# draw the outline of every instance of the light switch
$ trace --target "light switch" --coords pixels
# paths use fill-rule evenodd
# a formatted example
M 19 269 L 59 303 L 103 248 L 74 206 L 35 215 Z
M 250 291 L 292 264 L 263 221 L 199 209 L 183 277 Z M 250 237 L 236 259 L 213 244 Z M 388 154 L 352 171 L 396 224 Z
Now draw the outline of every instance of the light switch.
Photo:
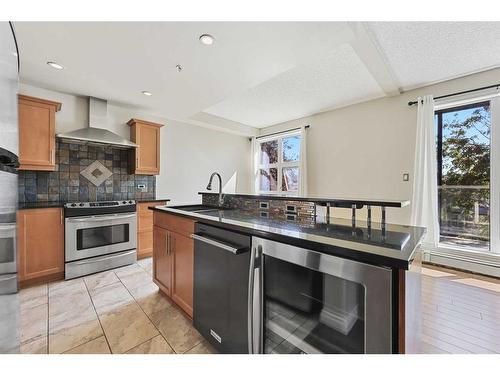
M 409 181 L 409 173 L 404 173 L 403 176 L 403 181 Z

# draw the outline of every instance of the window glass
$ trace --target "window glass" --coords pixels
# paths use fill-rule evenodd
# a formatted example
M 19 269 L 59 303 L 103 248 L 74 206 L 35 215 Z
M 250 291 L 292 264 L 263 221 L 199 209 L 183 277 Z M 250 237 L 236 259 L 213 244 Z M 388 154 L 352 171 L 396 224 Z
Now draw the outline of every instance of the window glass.
M 284 167 L 282 170 L 282 191 L 298 191 L 299 185 L 299 168 L 297 167 Z
M 278 140 L 271 140 L 264 142 L 260 143 L 261 152 L 260 153 L 260 163 L 264 165 L 274 164 L 278 162 Z
M 299 161 L 300 157 L 300 135 L 295 136 L 283 138 L 282 143 L 282 156 L 283 162 Z
M 259 187 L 260 191 L 266 192 L 267 191 L 275 191 L 277 190 L 278 182 L 278 169 L 276 168 L 271 168 L 267 169 L 260 169 L 259 178 L 260 179 L 259 183 Z

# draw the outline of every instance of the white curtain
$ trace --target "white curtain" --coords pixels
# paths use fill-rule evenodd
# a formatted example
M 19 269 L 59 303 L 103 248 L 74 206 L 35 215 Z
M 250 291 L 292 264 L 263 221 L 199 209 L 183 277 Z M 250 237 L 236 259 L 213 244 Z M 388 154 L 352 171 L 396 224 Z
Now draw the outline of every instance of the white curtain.
M 251 182 L 251 193 L 256 194 L 258 194 L 259 191 L 258 186 L 258 180 L 257 176 L 258 170 L 258 152 L 257 147 L 258 143 L 256 139 L 256 137 L 252 137 L 251 142 L 251 179 L 250 184 Z
M 300 135 L 301 135 L 300 154 L 300 174 L 299 172 L 300 180 L 300 187 L 299 196 L 308 196 L 308 189 L 307 166 L 307 132 L 305 126 L 302 125 Z
M 432 95 L 422 97 L 418 98 L 417 126 L 415 156 L 413 185 L 413 189 L 411 201 L 411 225 L 427 227 L 427 234 L 423 241 L 425 249 L 438 247 L 439 238 L 438 200 L 437 175 L 436 136 L 434 118 L 434 101 Z

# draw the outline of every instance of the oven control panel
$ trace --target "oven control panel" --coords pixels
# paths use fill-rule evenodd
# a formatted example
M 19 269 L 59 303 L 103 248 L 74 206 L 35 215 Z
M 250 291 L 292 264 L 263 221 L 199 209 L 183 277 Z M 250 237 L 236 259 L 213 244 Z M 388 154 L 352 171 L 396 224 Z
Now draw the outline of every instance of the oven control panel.
M 66 208 L 103 208 L 110 207 L 129 206 L 134 205 L 136 204 L 135 200 L 124 200 L 122 201 L 113 201 L 91 202 L 75 202 L 67 203 L 63 206 Z

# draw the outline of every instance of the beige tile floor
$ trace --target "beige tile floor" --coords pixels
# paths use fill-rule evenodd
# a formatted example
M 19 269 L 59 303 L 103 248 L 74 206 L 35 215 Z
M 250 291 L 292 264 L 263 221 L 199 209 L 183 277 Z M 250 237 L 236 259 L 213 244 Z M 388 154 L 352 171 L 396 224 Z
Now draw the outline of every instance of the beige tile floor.
M 22 353 L 39 353 L 98 354 L 119 353 L 142 354 L 150 353 L 163 354 L 185 353 L 190 354 L 215 353 L 213 349 L 192 326 L 191 321 L 163 296 L 159 294 L 158 288 L 152 281 L 152 261 L 149 257 L 129 266 L 73 280 L 50 283 L 21 290 L 20 295 L 20 332 Z

